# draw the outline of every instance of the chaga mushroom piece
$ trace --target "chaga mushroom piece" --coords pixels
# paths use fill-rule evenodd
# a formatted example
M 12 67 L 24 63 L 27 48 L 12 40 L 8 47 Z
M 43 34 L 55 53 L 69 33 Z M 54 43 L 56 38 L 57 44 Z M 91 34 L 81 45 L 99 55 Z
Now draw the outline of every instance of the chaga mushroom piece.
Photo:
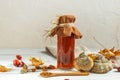
M 78 58 L 77 57 L 74 61 L 74 66 L 77 70 L 82 71 L 90 71 L 93 66 L 93 64 L 94 64 L 92 59 L 88 56 L 83 53 L 81 53 Z
M 94 65 L 92 69 L 91 68 L 91 72 L 100 74 L 109 72 L 109 71 L 113 69 L 113 65 L 111 61 L 106 58 L 102 55 L 98 55 L 96 60 L 94 61 Z

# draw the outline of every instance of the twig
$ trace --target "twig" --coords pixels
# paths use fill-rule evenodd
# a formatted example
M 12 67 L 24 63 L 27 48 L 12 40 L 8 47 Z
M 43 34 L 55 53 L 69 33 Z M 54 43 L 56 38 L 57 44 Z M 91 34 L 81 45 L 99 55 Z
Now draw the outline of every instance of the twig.
M 98 41 L 94 36 L 93 39 L 94 41 L 95 39 L 95 42 L 99 44 L 102 48 L 105 48 L 105 46 Z
M 119 48 L 119 40 L 118 36 L 119 32 L 119 26 L 117 26 L 116 29 L 116 38 L 117 48 Z

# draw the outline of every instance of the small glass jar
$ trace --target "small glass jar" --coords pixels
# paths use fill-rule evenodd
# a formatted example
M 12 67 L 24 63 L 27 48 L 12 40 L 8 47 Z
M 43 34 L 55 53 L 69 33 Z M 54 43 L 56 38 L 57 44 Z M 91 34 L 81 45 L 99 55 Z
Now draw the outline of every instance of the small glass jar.
M 61 69 L 69 69 L 73 68 L 74 57 L 74 53 L 75 39 L 74 37 L 68 36 L 69 37 L 58 36 L 57 49 L 57 56 L 58 54 L 57 59 L 57 67 Z

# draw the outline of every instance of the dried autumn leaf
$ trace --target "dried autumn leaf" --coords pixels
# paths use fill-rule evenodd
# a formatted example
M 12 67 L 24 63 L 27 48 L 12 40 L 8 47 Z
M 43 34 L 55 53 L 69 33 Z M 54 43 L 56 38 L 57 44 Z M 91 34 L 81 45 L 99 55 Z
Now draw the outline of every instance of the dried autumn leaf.
M 109 50 L 114 53 L 114 48 L 116 47 L 114 47 Z
M 43 65 L 44 64 L 41 58 L 37 59 L 35 57 L 31 57 L 30 60 L 32 64 L 30 65 L 35 66 Z
M 102 50 L 101 49 L 99 53 L 103 55 L 107 58 L 109 58 L 107 59 L 111 58 L 115 56 L 115 54 L 106 48 Z M 112 48 L 111 50 L 113 50 Z
M 114 53 L 116 57 L 117 56 L 120 55 L 120 49 L 118 51 L 117 49 Z
M 91 53 L 92 54 L 88 54 L 89 57 L 93 59 L 91 60 L 95 61 L 97 58 L 97 56 Z
M 0 65 L 0 72 L 7 72 L 11 70 L 12 70 L 12 68 L 8 68 L 4 66 Z

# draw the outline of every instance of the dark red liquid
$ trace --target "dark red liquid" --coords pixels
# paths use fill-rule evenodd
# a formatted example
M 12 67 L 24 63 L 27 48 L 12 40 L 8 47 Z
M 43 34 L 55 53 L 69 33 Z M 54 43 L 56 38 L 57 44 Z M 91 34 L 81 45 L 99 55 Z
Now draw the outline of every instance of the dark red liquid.
M 63 69 L 69 69 L 73 67 L 74 57 L 74 48 L 75 38 L 73 37 L 64 37 L 58 36 L 58 40 L 57 47 L 58 51 L 57 49 L 58 53 L 57 51 L 58 55 L 57 58 L 58 56 L 57 61 L 57 67 Z

